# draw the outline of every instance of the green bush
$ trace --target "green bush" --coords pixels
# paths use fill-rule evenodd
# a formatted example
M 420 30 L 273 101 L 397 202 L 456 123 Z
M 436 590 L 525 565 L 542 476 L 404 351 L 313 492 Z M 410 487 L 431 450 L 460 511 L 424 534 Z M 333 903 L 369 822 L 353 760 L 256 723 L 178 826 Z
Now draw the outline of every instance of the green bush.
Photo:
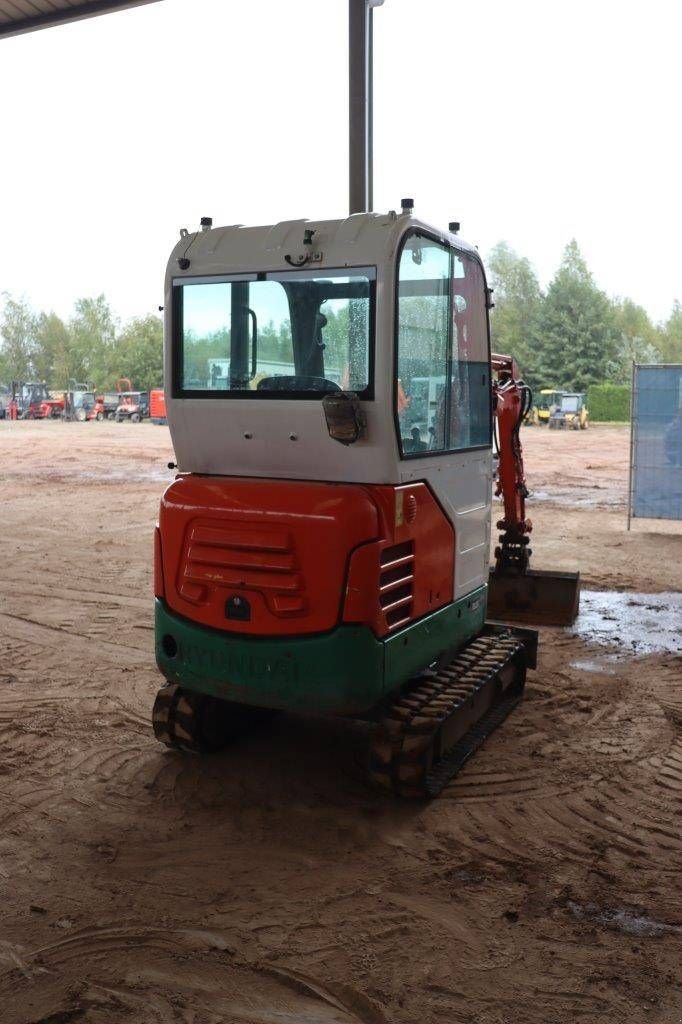
M 626 385 L 620 385 L 608 383 L 589 385 L 586 401 L 590 418 L 593 422 L 628 422 L 630 418 L 630 387 Z

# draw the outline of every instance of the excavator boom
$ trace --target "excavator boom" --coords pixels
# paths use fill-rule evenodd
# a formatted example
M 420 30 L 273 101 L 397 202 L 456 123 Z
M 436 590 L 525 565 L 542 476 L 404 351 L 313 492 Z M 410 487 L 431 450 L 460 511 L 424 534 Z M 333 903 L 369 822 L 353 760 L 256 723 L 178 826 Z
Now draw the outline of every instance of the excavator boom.
M 494 376 L 493 389 L 495 436 L 498 458 L 496 495 L 502 498 L 504 515 L 496 524 L 500 534 L 495 553 L 495 563 L 489 574 L 488 611 L 490 618 L 527 624 L 561 626 L 573 624 L 577 615 L 579 604 L 579 574 L 531 569 L 529 541 L 533 523 L 525 515 L 525 501 L 528 496 L 519 428 L 532 403 L 530 388 L 521 380 L 518 367 L 513 357 L 494 353 L 490 359 Z

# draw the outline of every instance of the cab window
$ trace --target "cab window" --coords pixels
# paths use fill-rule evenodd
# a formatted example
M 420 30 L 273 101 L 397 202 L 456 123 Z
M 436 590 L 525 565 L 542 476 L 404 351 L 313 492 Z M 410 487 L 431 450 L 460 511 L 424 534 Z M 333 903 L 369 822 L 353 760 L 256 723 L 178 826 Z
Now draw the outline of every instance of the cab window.
M 178 397 L 316 398 L 340 390 L 357 392 L 361 398 L 372 398 L 373 387 L 372 372 L 375 268 L 355 268 L 322 272 L 298 271 L 216 279 L 182 279 L 174 282 L 174 332 L 175 392 Z
M 454 450 L 490 445 L 491 416 L 489 355 L 485 281 L 480 264 L 474 258 L 452 252 L 452 330 L 451 345 L 452 357 L 450 370 L 451 386 L 449 416 L 449 449 Z
M 447 374 L 450 300 L 449 295 L 450 259 L 449 252 L 438 244 L 415 235 L 408 238 L 400 259 L 398 294 L 398 323 L 397 409 L 403 455 L 431 451 L 443 451 L 445 446 L 445 387 Z
M 490 391 L 487 316 L 483 272 L 475 259 L 453 251 L 425 236 L 414 234 L 407 237 L 400 259 L 398 281 L 398 298 L 396 406 L 401 454 L 405 457 L 490 445 Z

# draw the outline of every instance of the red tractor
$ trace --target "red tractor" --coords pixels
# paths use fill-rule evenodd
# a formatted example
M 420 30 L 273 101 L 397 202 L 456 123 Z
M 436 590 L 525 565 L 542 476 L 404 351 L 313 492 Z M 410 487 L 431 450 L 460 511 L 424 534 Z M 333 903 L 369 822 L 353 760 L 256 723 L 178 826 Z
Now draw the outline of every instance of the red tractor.
M 60 416 L 64 408 L 64 398 L 52 398 L 45 382 L 30 382 L 12 381 L 12 396 L 8 405 L 9 419 L 41 419 L 54 418 Z

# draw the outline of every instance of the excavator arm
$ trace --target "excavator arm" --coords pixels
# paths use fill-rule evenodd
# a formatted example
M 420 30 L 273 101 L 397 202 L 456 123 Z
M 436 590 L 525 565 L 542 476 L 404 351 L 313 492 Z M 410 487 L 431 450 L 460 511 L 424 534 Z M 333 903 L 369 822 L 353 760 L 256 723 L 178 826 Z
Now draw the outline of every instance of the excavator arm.
M 531 551 L 529 544 L 532 523 L 526 516 L 525 504 L 528 496 L 520 434 L 521 424 L 532 403 L 531 391 L 521 378 L 519 369 L 513 357 L 494 353 L 491 358 L 493 378 L 493 416 L 495 445 L 498 458 L 496 496 L 501 497 L 504 513 L 496 524 L 500 534 L 489 579 L 489 613 L 492 617 L 507 621 L 549 625 L 569 625 L 576 619 L 579 603 L 579 574 L 529 569 Z
M 523 573 L 527 570 L 531 552 L 528 546 L 532 523 L 525 516 L 525 500 L 528 496 L 520 436 L 520 426 L 532 403 L 532 395 L 530 389 L 520 378 L 519 370 L 513 357 L 493 353 L 491 360 L 493 375 L 494 433 L 498 462 L 496 495 L 503 500 L 504 517 L 497 522 L 497 529 L 501 531 L 498 546 L 495 551 L 496 567 L 499 571 Z

